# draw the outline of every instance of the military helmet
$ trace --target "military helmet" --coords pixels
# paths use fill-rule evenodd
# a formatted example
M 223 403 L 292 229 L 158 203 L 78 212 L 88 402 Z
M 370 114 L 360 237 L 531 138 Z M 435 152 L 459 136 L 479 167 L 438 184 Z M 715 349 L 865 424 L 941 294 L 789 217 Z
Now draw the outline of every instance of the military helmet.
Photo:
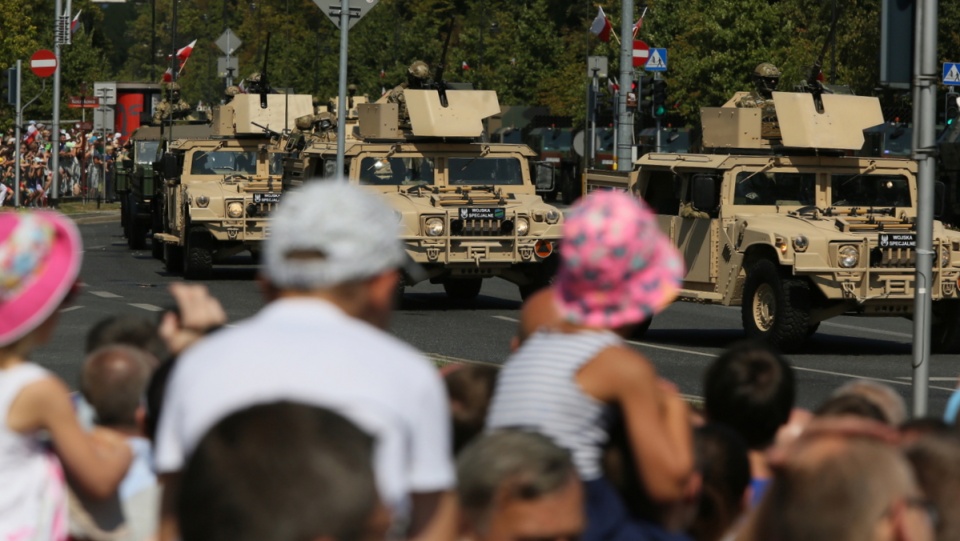
M 239 87 L 235 85 L 228 86 L 225 90 L 224 94 L 227 96 L 234 96 L 239 95 L 240 91 Z
M 247 81 L 251 82 L 252 83 L 256 83 L 260 82 L 261 78 L 261 76 L 260 72 L 253 72 L 248 78 L 247 76 Z
M 180 87 L 178 83 L 176 82 L 171 82 L 167 83 L 167 88 L 168 90 L 179 91 Z
M 775 78 L 779 78 L 781 75 L 781 71 L 774 65 L 768 62 L 764 62 L 757 65 L 754 71 L 754 76 L 758 77 Z
M 419 79 L 427 79 L 429 76 L 429 68 L 427 64 L 423 61 L 417 60 L 410 65 L 408 69 L 409 74 Z

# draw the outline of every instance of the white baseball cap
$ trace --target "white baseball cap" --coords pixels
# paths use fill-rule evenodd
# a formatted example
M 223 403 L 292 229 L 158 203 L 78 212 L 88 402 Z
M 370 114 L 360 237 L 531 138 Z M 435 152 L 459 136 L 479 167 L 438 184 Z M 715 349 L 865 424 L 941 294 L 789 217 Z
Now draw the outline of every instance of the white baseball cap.
M 400 228 L 396 213 L 377 196 L 363 189 L 338 180 L 314 180 L 300 188 L 285 193 L 279 207 L 271 216 L 271 237 L 266 241 L 264 273 L 276 287 L 295 289 L 318 289 L 375 276 L 392 268 L 402 269 L 416 281 L 423 278 L 423 270 L 408 257 L 399 238 Z M 304 257 L 291 257 L 301 253 Z

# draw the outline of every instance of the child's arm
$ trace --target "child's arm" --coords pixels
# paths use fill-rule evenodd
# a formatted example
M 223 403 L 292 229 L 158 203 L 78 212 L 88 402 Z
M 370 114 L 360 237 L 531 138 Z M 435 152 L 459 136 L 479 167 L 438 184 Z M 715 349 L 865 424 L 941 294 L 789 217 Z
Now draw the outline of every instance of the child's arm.
M 57 378 L 46 378 L 25 387 L 13 402 L 8 415 L 8 422 L 11 429 L 23 433 L 44 429 L 49 431 L 57 454 L 60 458 L 67 473 L 85 493 L 95 498 L 106 498 L 113 494 L 124 477 L 132 459 L 131 451 L 121 435 L 108 430 L 99 429 L 92 433 L 84 432 L 74 412 L 67 387 Z

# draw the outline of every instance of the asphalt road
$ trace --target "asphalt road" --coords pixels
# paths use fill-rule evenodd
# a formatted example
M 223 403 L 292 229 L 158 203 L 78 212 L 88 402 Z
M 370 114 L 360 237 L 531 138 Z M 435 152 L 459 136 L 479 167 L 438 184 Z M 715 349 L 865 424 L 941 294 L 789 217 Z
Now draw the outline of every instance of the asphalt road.
M 167 274 L 162 263 L 151 258 L 149 250 L 128 251 L 118 222 L 80 225 L 86 249 L 82 275 L 84 288 L 74 305 L 64 309 L 53 341 L 35 353 L 34 360 L 54 370 L 74 387 L 83 355 L 85 333 L 95 322 L 112 315 L 155 318 L 171 301 L 165 286 L 182 278 Z M 891 384 L 911 404 L 912 322 L 899 318 L 857 318 L 843 317 L 824 322 L 803 353 L 788 357 L 797 371 L 800 406 L 812 408 L 826 398 L 833 389 L 852 378 L 868 378 Z M 469 307 L 448 302 L 440 285 L 420 284 L 408 289 L 403 305 L 393 317 L 392 332 L 434 357 L 450 360 L 467 360 L 501 363 L 507 354 L 509 341 L 516 327 L 520 298 L 516 286 L 496 278 L 485 282 L 479 298 Z M 683 393 L 694 397 L 701 396 L 703 370 L 725 346 L 743 337 L 739 308 L 676 303 L 655 319 L 643 342 L 631 342 L 654 362 L 662 375 L 675 382 Z M 255 313 L 262 304 L 255 279 L 256 269 L 248 258 L 239 256 L 227 265 L 217 265 L 213 279 L 206 282 L 215 296 L 221 300 L 232 323 Z M 960 373 L 956 356 L 934 356 L 930 365 L 929 413 L 940 415 Z M 270 337 L 251 337 L 253 341 Z

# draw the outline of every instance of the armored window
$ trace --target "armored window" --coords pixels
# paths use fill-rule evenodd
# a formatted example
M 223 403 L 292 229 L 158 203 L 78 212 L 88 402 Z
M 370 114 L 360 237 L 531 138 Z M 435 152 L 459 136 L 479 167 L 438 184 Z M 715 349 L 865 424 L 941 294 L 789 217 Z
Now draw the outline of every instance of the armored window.
M 240 174 L 249 175 L 256 174 L 257 164 L 257 151 L 230 151 L 222 150 L 209 152 L 198 151 L 193 155 L 190 172 L 194 175 L 227 175 Z
M 871 175 L 858 174 L 854 175 L 831 175 L 831 206 L 882 207 L 908 207 L 912 206 L 909 183 L 906 177 L 899 175 Z
M 816 201 L 816 173 L 775 172 L 749 172 L 745 171 L 737 174 L 735 191 L 734 204 L 743 205 L 759 205 L 802 206 L 813 205 Z
M 270 155 L 269 162 L 269 175 L 282 175 L 283 169 L 284 154 L 278 153 L 274 153 Z
M 448 158 L 448 182 L 452 185 L 523 185 L 522 167 L 519 159 L 514 158 Z
M 665 215 L 677 215 L 679 212 L 679 207 L 680 201 L 678 195 L 679 178 L 669 171 L 654 171 L 650 173 L 645 192 L 642 194 L 644 199 L 655 213 Z
M 433 167 L 431 162 L 425 158 L 417 157 L 399 157 L 395 156 L 388 158 L 370 157 L 362 158 L 360 166 L 360 183 L 367 185 L 384 185 L 407 186 L 429 184 L 433 184 Z
M 151 164 L 155 161 L 157 161 L 158 156 L 157 152 L 159 145 L 159 141 L 138 141 L 136 144 L 136 163 L 141 164 Z

